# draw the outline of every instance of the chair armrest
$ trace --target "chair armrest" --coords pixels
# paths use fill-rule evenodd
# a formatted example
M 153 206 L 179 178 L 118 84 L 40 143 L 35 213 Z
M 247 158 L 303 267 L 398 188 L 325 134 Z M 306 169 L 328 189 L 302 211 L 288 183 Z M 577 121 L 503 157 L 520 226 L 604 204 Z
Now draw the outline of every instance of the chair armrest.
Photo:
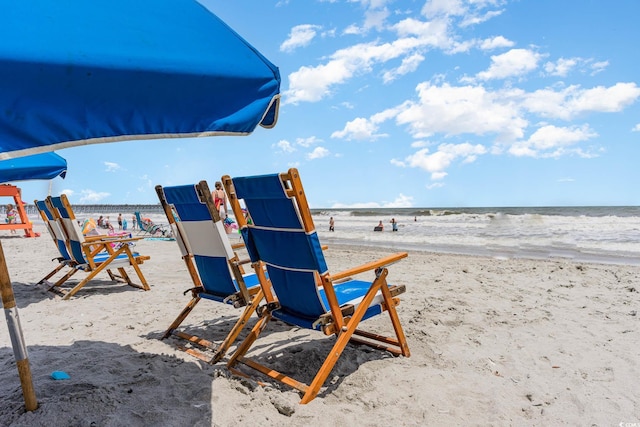
M 90 246 L 102 244 L 115 243 L 121 243 L 135 241 L 143 239 L 143 237 L 128 237 L 126 238 L 114 236 L 115 237 L 105 236 L 104 238 L 92 240 L 92 241 L 83 243 L 83 246 Z
M 351 268 L 347 270 L 342 271 L 335 274 L 330 274 L 331 279 L 334 281 L 353 275 L 355 275 L 367 271 L 374 270 L 377 268 L 386 266 L 394 263 L 408 256 L 408 253 L 404 252 L 399 252 L 359 266 Z

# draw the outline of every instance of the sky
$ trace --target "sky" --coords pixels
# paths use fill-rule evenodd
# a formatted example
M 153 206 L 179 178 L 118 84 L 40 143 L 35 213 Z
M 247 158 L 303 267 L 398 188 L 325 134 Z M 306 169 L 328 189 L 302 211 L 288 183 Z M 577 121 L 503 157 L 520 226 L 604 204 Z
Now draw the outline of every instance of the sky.
M 638 57 L 640 2 L 633 0 L 602 1 L 510 0 L 200 0 L 280 69 L 282 99 L 278 122 L 272 130 L 259 128 L 248 136 L 132 141 L 71 148 L 56 152 L 68 160 L 68 177 L 47 182 L 20 182 L 25 202 L 65 191 L 73 204 L 157 204 L 155 185 L 181 185 L 206 179 L 211 185 L 223 175 L 238 176 L 283 172 L 292 167 L 299 169 L 311 208 L 459 207 L 640 205 L 640 77 Z

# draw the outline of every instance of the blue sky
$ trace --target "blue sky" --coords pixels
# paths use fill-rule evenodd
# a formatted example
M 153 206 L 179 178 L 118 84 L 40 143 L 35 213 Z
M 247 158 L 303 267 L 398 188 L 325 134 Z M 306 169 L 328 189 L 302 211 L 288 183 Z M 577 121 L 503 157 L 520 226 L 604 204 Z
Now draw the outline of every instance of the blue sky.
M 446 207 L 590 205 L 640 205 L 640 113 L 640 74 L 637 67 L 640 5 L 636 0 L 601 1 L 501 0 L 236 0 L 230 1 L 206 0 L 200 1 L 279 67 L 282 78 L 282 102 L 278 124 L 272 130 L 258 129 L 250 136 L 124 142 L 72 148 L 58 151 L 69 163 L 67 178 L 52 181 L 52 193 L 66 192 L 73 203 L 157 203 L 154 186 L 184 184 L 206 179 L 211 184 L 225 174 L 233 176 L 279 172 L 295 166 L 300 170 L 310 203 L 314 208 L 365 207 Z M 26 202 L 47 194 L 49 182 L 20 183 Z

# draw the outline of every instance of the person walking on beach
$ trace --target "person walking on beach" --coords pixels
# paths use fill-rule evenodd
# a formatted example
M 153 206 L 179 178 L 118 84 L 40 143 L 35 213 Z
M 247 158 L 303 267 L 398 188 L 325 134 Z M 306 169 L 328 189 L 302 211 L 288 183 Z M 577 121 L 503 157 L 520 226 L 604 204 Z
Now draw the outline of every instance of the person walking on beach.
M 132 230 L 135 230 L 136 229 L 136 225 L 137 223 L 135 214 L 133 214 L 132 217 Z
M 120 213 L 117 218 L 118 226 L 119 226 L 119 230 L 121 230 L 123 229 L 123 225 L 122 214 Z
M 333 232 L 334 230 L 334 221 L 333 217 L 330 217 L 329 224 L 329 231 Z
M 397 223 L 393 217 L 390 222 L 391 222 L 392 226 L 392 231 L 398 231 L 397 224 Z

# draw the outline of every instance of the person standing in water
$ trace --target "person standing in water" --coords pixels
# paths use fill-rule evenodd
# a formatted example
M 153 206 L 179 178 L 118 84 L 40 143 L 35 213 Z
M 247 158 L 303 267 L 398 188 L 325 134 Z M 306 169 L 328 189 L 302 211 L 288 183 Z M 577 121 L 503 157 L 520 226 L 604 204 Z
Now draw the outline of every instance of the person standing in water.
M 329 224 L 329 231 L 333 232 L 334 230 L 334 221 L 333 217 L 330 217 Z

